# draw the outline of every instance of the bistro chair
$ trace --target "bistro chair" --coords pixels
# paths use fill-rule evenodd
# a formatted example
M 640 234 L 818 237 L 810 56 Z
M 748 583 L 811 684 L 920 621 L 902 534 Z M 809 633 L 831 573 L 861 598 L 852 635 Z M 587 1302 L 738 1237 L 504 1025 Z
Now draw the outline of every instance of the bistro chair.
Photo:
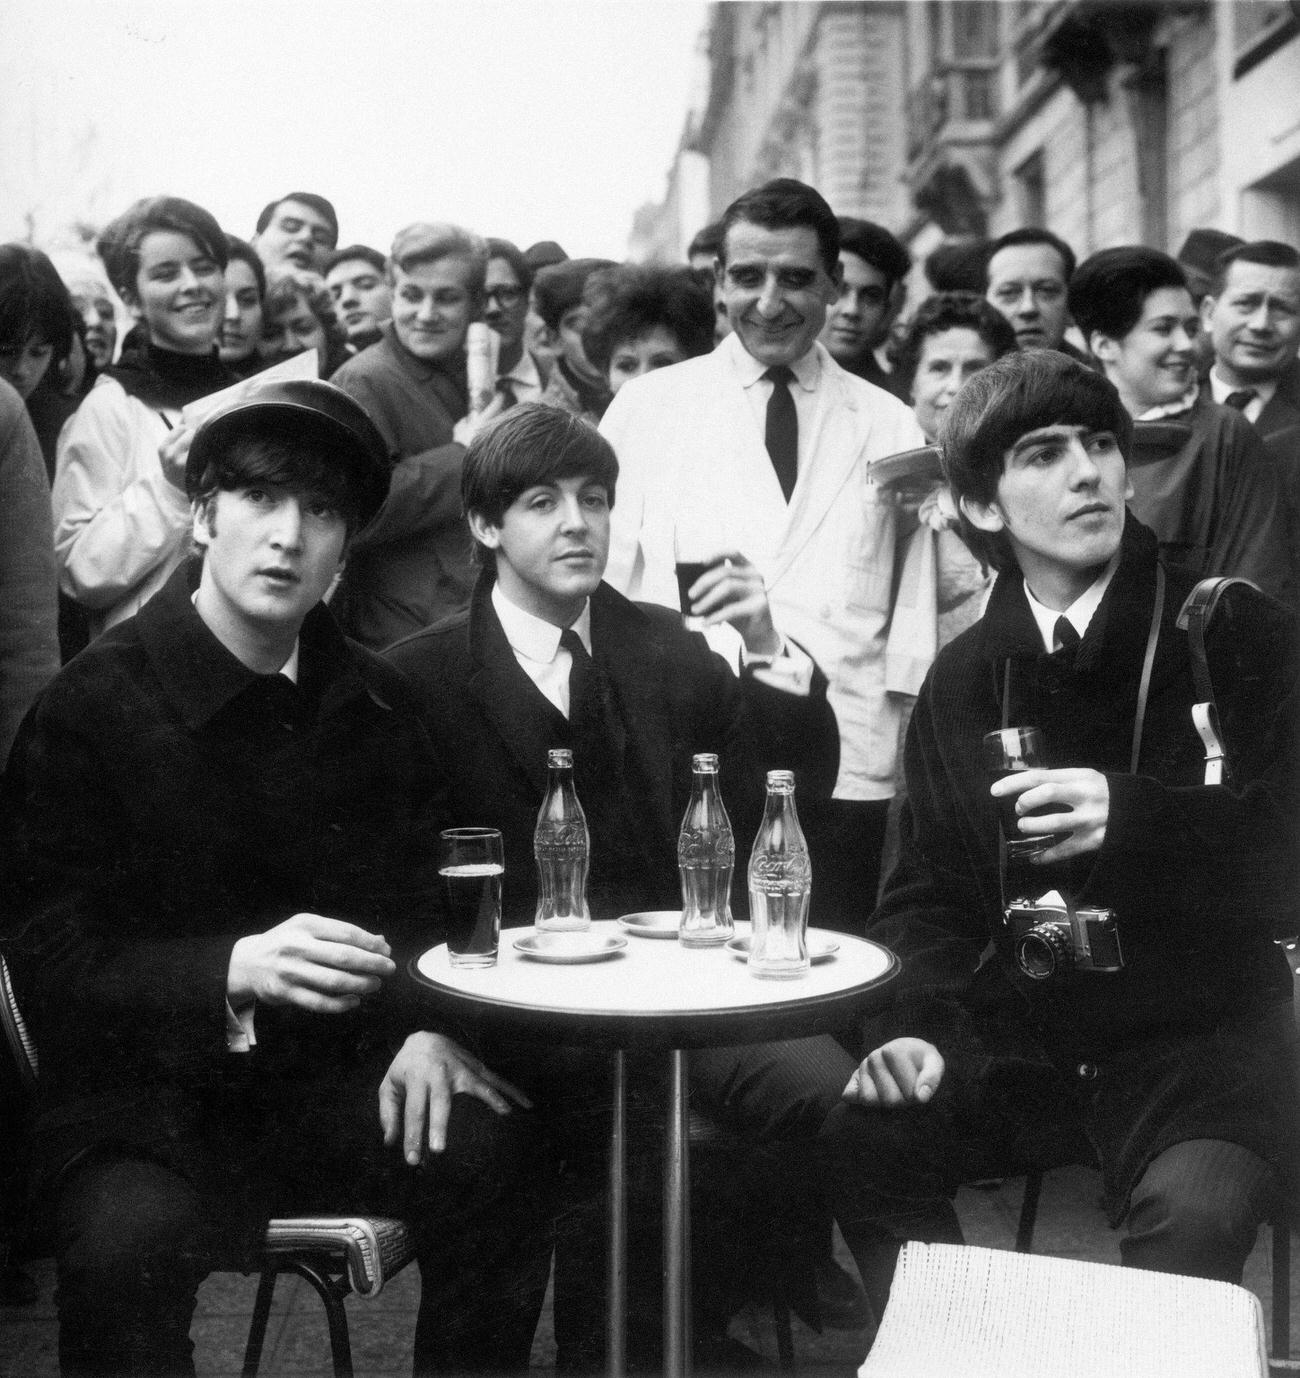
M 1225 1283 L 1003 1250 L 910 1242 L 903 1247 L 882 1324 L 858 1378 L 931 1378 L 944 1373 L 967 1378 L 1207 1378 L 1268 1378 L 1262 1310 L 1259 1300 L 1248 1289 Z
M 344 1301 L 349 1293 L 372 1298 L 415 1256 L 414 1233 L 400 1220 L 366 1216 L 277 1217 L 269 1222 L 259 1257 L 260 1274 L 242 1370 L 243 1378 L 254 1378 L 258 1371 L 277 1276 L 290 1272 L 306 1280 L 319 1295 L 326 1312 L 335 1378 L 353 1378 L 351 1347 Z M 7 962 L 0 953 L 0 1021 L 23 1084 L 34 1090 L 39 1063 L 35 1043 L 18 1005 Z

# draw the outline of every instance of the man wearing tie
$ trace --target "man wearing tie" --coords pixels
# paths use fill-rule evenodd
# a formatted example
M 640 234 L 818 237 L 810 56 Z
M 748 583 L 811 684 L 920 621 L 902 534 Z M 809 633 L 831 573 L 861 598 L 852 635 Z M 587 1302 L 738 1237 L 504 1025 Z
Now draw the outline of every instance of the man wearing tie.
M 547 748 L 572 746 L 576 788 L 591 834 L 588 901 L 594 918 L 680 906 L 676 837 L 690 795 L 692 753 L 707 751 L 720 755 L 723 793 L 736 837 L 737 879 L 732 888 L 733 912 L 744 918 L 744 858 L 762 812 L 764 769 L 794 766 L 803 780 L 828 788 L 835 775 L 837 731 L 825 698 L 826 680 L 796 644 L 778 642 L 759 573 L 736 551 L 700 581 L 704 605 L 724 586 L 749 659 L 739 678 L 673 611 L 632 603 L 602 583 L 618 465 L 609 444 L 584 420 L 546 404 L 525 402 L 484 428 L 466 453 L 461 496 L 483 569 L 468 610 L 397 644 L 386 655 L 424 694 L 424 724 L 446 770 L 447 817 L 501 829 L 505 856 L 504 918 L 509 927 L 531 923 L 538 893 L 531 841 L 546 785 Z M 851 1057 L 829 1036 L 736 1047 L 691 1050 L 690 1085 L 709 1113 L 740 1134 L 764 1144 L 793 1141 L 805 1156 L 854 1067 Z M 492 1049 L 491 1063 L 528 1091 L 590 1175 L 583 1190 L 598 1204 L 603 1177 L 587 1160 L 604 1138 L 590 1124 L 607 1091 L 603 1059 L 555 1054 L 532 1044 Z M 557 1252 L 557 1332 L 565 1365 L 596 1364 L 600 1353 L 592 1308 L 572 1300 L 600 1281 L 582 1246 L 600 1238 L 594 1223 L 583 1241 L 571 1222 Z M 811 1170 L 808 1193 L 791 1193 L 808 1209 L 785 1226 L 787 1251 L 818 1208 L 823 1179 Z M 639 1317 L 654 1332 L 658 1320 L 651 1309 Z M 569 1316 L 590 1322 L 576 1337 Z
M 869 475 L 873 460 L 925 443 L 911 411 L 883 390 L 849 375 L 817 341 L 840 280 L 838 222 L 818 192 L 792 179 L 778 179 L 742 196 L 726 210 L 716 272 L 733 331 L 711 354 L 660 370 L 621 389 L 600 425 L 620 459 L 620 503 L 613 516 L 607 581 L 630 596 L 678 607 L 674 552 L 685 540 L 716 561 L 727 550 L 743 551 L 765 590 L 781 654 L 787 637 L 798 641 L 825 671 L 840 738 L 840 769 L 830 795 L 801 791 L 800 812 L 809 840 L 814 871 L 813 922 L 846 929 L 862 924 L 875 896 L 886 813 L 893 786 L 899 712 L 884 688 L 884 643 L 893 579 L 896 507 Z M 734 630 L 750 592 L 745 580 L 713 576 L 693 589 L 694 610 L 708 618 L 713 644 L 737 662 L 740 648 Z

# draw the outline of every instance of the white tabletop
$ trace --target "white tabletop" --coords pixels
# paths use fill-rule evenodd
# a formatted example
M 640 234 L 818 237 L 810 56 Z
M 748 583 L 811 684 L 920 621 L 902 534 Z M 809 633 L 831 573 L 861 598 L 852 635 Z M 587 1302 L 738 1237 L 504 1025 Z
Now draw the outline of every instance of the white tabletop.
M 744 1042 L 751 1024 L 756 1038 L 772 1037 L 783 1030 L 791 1035 L 826 1024 L 834 1011 L 843 1011 L 894 973 L 898 962 L 888 950 L 866 940 L 820 930 L 808 930 L 811 941 L 839 944 L 836 954 L 811 966 L 806 976 L 776 981 L 752 976 L 745 961 L 723 948 L 687 949 L 676 940 L 625 934 L 615 921 L 593 923 L 592 935 L 623 935 L 628 946 L 610 958 L 582 964 L 541 963 L 516 950 L 515 939 L 533 933 L 531 927 L 502 931 L 497 965 L 485 968 L 451 967 L 444 944 L 425 952 L 414 965 L 419 981 L 456 1007 L 519 1017 L 537 1016 L 533 1026 L 605 1031 L 616 1039 L 628 1032 L 621 1026 L 659 1027 L 664 1042 L 674 1032 L 690 1031 L 689 1043 L 702 1043 L 729 1036 Z M 747 935 L 748 925 L 738 924 L 737 935 Z

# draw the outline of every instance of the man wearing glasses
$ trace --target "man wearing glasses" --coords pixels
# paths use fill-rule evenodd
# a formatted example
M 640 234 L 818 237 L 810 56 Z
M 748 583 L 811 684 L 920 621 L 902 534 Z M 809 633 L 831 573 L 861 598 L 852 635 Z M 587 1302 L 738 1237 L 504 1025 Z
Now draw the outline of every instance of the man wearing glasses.
M 497 388 L 506 407 L 521 403 L 541 400 L 543 382 L 536 361 L 523 344 L 530 292 L 534 275 L 518 246 L 507 240 L 491 237 L 488 241 L 489 257 L 485 287 L 484 320 L 500 339 L 497 367 Z

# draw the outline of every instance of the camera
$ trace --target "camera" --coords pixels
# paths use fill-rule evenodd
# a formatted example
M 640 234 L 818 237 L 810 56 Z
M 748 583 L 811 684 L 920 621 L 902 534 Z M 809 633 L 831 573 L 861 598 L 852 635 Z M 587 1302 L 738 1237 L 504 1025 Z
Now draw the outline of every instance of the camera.
M 1021 971 L 1032 979 L 1043 980 L 1072 971 L 1117 972 L 1124 967 L 1115 912 L 1109 908 L 1077 907 L 1018 898 L 1005 908 L 1005 920 L 1013 935 L 1015 959 Z

